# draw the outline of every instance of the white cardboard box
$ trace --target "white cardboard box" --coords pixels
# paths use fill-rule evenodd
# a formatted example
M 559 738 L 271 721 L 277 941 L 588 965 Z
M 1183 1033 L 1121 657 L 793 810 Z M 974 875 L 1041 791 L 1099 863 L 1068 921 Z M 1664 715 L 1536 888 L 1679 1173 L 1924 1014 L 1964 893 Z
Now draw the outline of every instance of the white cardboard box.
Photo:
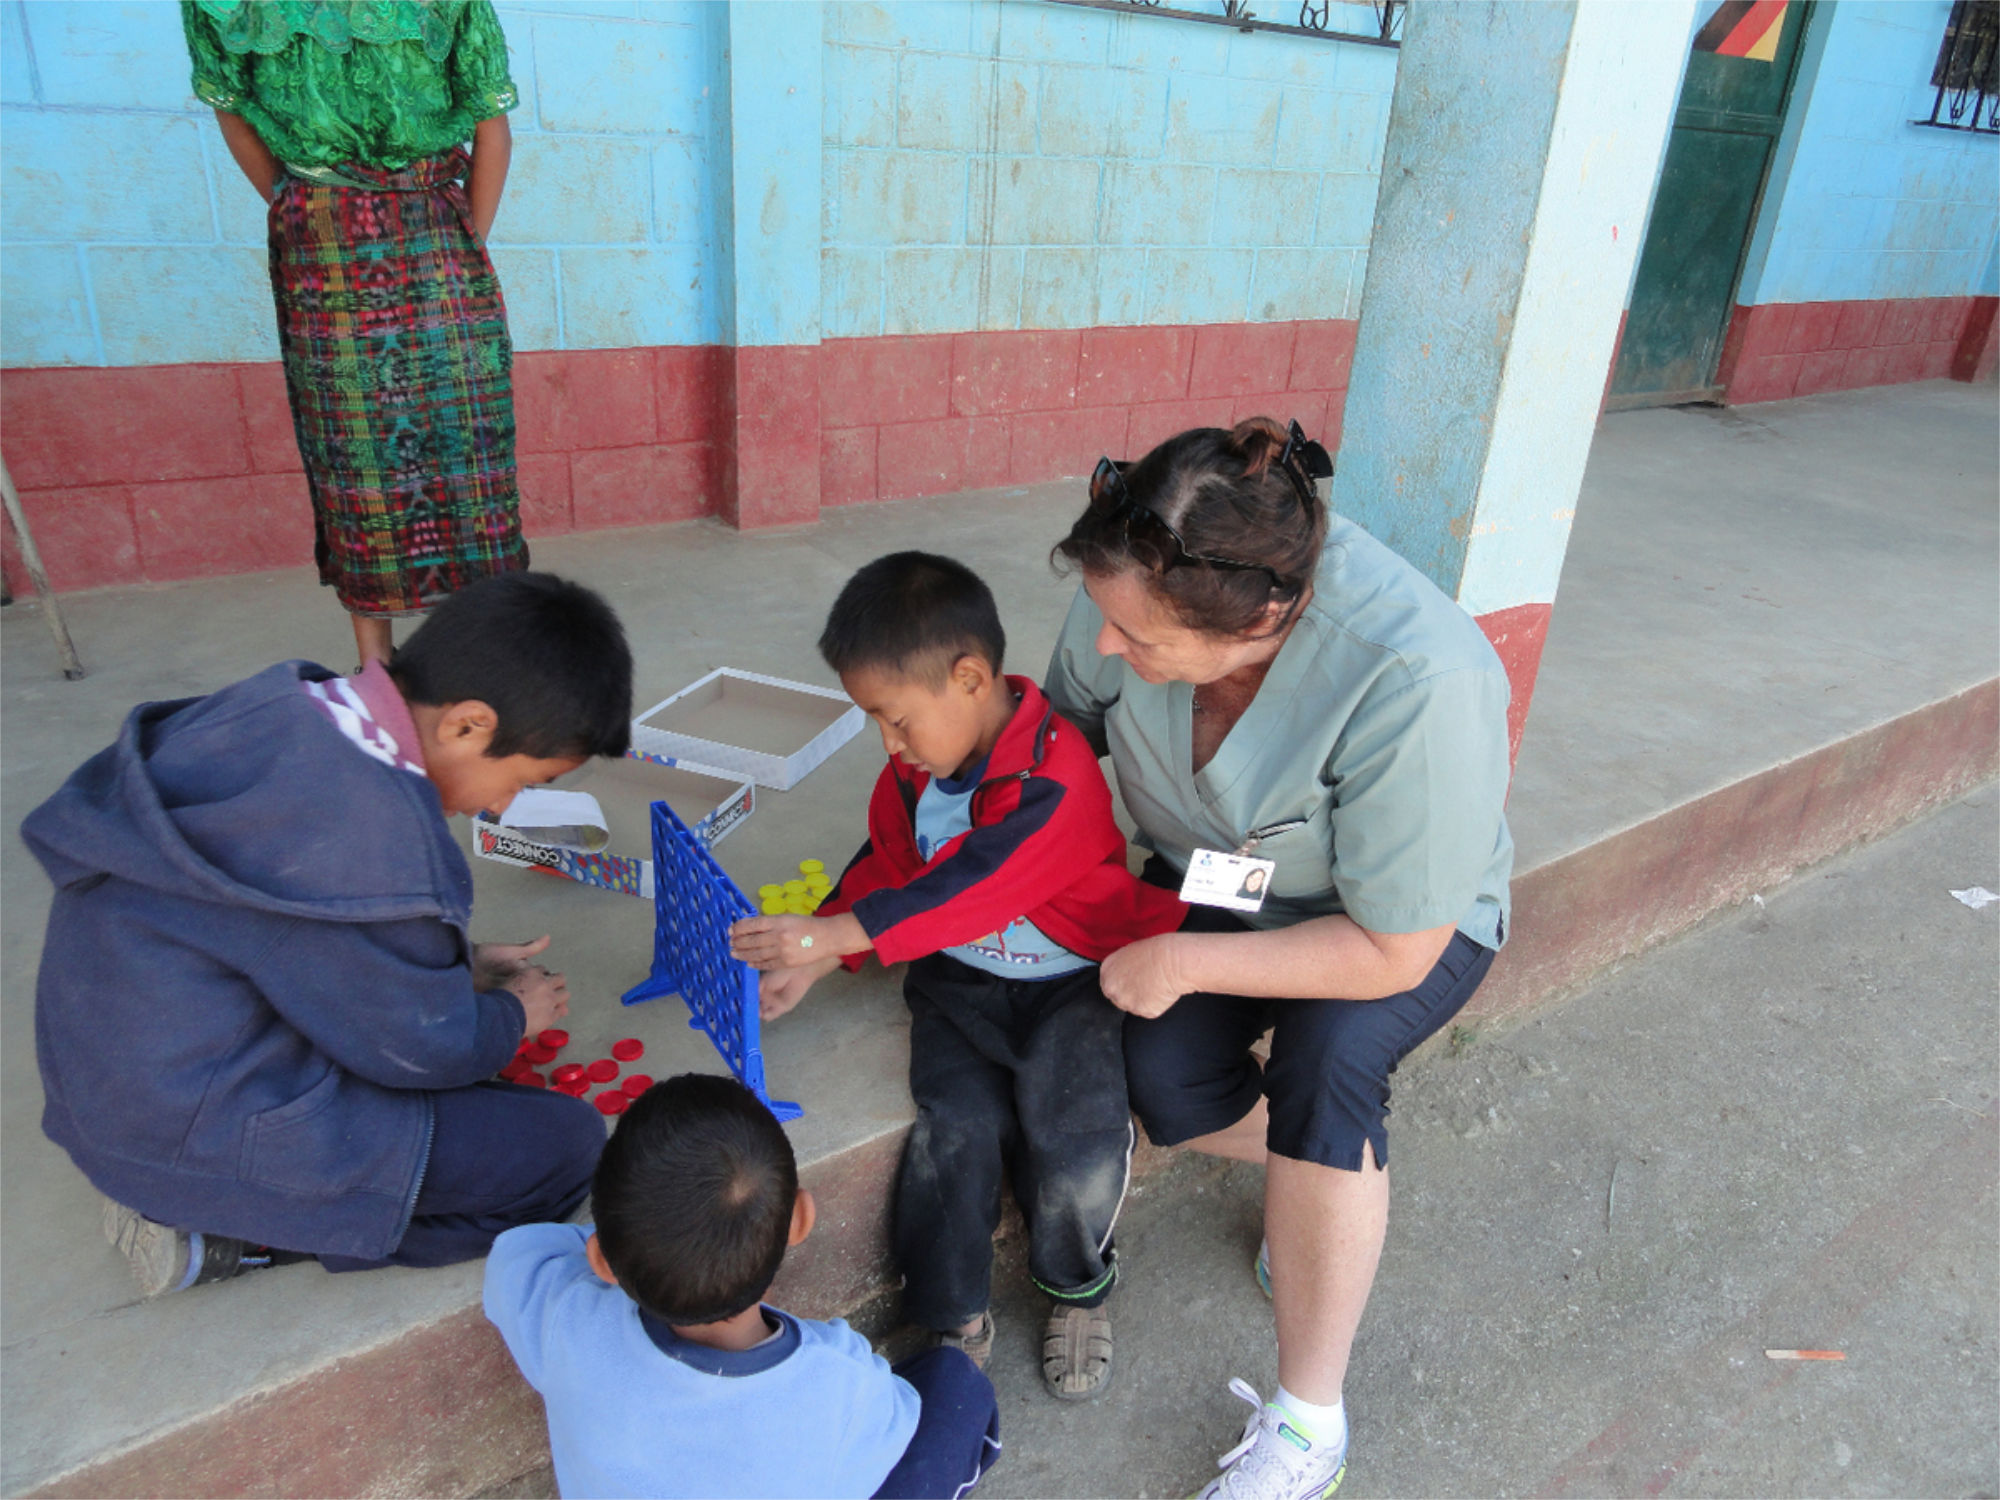
M 522 832 L 481 817 L 471 824 L 475 856 L 513 865 L 543 868 L 581 883 L 650 899 L 654 892 L 650 810 L 653 800 L 665 800 L 699 838 L 712 849 L 753 812 L 755 789 L 744 778 L 707 767 L 683 764 L 669 766 L 637 755 L 613 762 L 595 761 L 564 779 L 564 789 L 589 793 L 604 811 L 612 840 L 602 852 L 590 853 L 539 843 Z
M 741 776 L 776 790 L 788 790 L 861 730 L 866 716 L 840 691 L 722 667 L 645 711 L 632 722 L 632 754 L 669 766 L 691 763 Z

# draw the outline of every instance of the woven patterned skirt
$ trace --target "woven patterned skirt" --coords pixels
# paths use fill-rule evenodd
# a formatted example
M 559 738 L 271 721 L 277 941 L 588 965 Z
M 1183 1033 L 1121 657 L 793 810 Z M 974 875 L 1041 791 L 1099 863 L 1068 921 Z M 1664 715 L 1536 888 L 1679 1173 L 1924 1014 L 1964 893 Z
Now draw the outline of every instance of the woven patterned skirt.
M 296 436 L 311 490 L 319 574 L 352 613 L 382 617 L 418 613 L 479 578 L 528 566 L 520 528 L 511 379 L 512 349 L 498 277 L 470 227 L 469 203 L 458 181 L 470 167 L 465 151 L 455 150 L 392 173 L 347 163 L 340 176 L 381 186 L 379 192 L 286 178 L 270 213 L 270 262 L 280 342 Z

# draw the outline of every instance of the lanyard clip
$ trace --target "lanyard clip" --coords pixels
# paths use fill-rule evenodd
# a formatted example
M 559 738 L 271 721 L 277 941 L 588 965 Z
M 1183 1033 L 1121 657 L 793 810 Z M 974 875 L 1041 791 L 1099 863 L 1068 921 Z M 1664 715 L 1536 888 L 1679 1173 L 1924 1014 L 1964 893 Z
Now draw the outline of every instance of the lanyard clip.
M 1307 819 L 1292 819 L 1249 832 L 1233 853 L 1240 857 L 1248 857 L 1256 846 L 1267 838 L 1306 827 Z

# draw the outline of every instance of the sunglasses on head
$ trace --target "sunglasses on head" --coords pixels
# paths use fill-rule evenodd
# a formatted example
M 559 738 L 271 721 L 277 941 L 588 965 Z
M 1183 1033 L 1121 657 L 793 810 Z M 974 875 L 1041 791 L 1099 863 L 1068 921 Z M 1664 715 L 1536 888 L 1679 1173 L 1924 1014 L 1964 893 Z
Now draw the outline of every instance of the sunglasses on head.
M 1276 591 L 1285 592 L 1288 586 L 1269 565 L 1192 551 L 1174 526 L 1132 496 L 1123 476 L 1129 465 L 1106 457 L 1101 457 L 1091 478 L 1089 493 L 1092 506 L 1109 506 L 1107 520 L 1123 520 L 1126 540 L 1148 546 L 1164 558 L 1164 572 L 1182 566 L 1201 565 L 1228 571 L 1262 572 Z M 1310 517 L 1313 500 L 1313 480 L 1332 476 L 1333 464 L 1324 446 L 1306 437 L 1295 419 L 1277 462 L 1296 488 L 1303 512 Z

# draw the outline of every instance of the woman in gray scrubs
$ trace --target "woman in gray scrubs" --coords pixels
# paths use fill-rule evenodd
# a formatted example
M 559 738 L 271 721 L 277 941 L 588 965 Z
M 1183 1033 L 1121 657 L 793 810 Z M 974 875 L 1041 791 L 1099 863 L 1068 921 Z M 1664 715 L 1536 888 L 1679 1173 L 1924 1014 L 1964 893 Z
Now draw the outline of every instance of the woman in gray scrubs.
M 1314 482 L 1332 471 L 1320 446 L 1262 419 L 1179 434 L 1133 464 L 1099 463 L 1087 508 L 1055 553 L 1082 581 L 1047 674 L 1054 706 L 1112 756 L 1120 792 L 1149 851 L 1148 879 L 1215 892 L 1226 904 L 1195 904 L 1182 931 L 1128 945 L 1102 964 L 1104 993 L 1128 1014 L 1126 1052 L 1132 1102 L 1152 1140 L 1266 1165 L 1264 1280 L 1275 1301 L 1280 1390 L 1268 1404 L 1240 1380 L 1231 1384 L 1256 1410 L 1207 1494 L 1293 1499 L 1328 1495 L 1345 1470 L 1344 1369 L 1383 1247 L 1388 1201 L 1386 1118 L 1391 1071 L 1470 999 L 1504 937 L 1512 846 L 1502 812 L 1509 776 L 1506 673 L 1477 625 L 1426 578 L 1356 526 L 1329 515 Z M 1266 1030 L 1273 1033 L 1268 1067 L 1249 1050 Z

